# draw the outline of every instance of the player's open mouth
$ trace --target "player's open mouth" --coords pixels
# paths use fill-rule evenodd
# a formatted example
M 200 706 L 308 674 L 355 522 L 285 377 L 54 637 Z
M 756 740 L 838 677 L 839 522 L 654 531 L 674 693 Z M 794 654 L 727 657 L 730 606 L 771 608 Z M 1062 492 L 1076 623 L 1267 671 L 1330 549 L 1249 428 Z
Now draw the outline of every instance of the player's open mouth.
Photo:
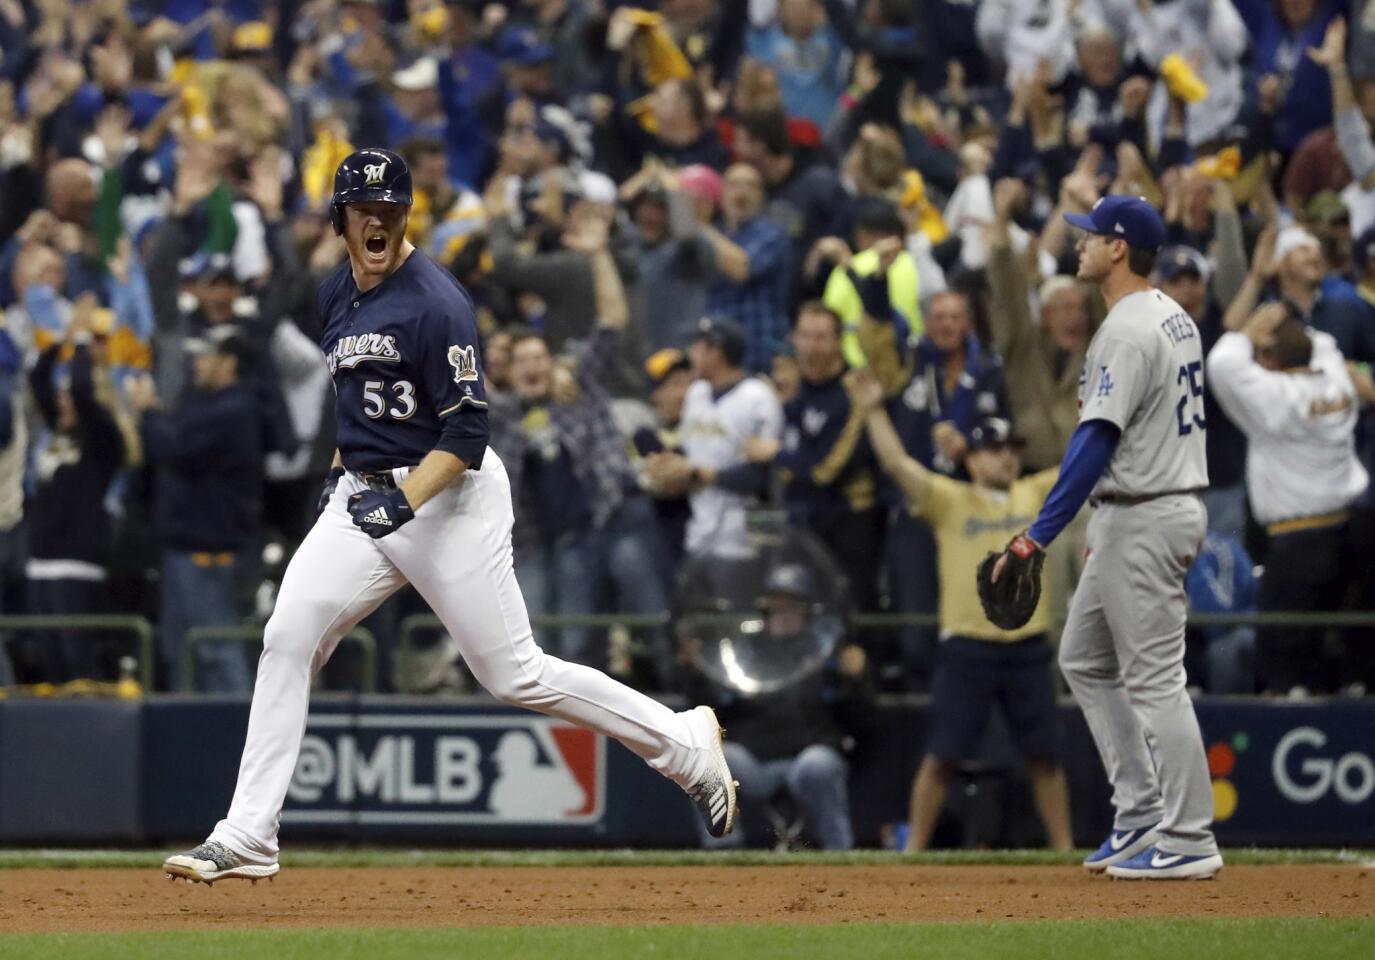
M 387 241 L 385 235 L 377 234 L 368 237 L 365 242 L 365 247 L 368 253 L 375 255 L 381 255 L 386 251 L 387 245 Z

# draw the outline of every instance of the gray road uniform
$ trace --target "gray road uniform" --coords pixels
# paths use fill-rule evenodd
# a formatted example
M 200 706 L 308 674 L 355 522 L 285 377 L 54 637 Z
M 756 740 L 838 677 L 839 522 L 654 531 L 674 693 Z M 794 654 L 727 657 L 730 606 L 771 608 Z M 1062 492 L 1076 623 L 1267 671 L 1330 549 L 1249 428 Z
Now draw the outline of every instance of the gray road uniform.
M 1060 652 L 1060 666 L 1086 717 L 1114 791 L 1115 830 L 1126 831 L 1159 824 L 1158 848 L 1172 854 L 1208 856 L 1218 852 L 1211 828 L 1213 804 L 1210 779 L 1198 724 L 1186 690 L 1184 665 L 1186 605 L 1184 580 L 1206 533 L 1206 513 L 1198 493 L 1207 486 L 1201 340 L 1193 322 L 1178 304 L 1155 289 L 1127 295 L 1112 308 L 1090 345 L 1079 390 L 1082 422 L 1098 419 L 1111 422 L 1122 431 L 1116 451 L 1090 497 L 1096 508 L 1088 528 L 1089 557 L 1071 604 Z

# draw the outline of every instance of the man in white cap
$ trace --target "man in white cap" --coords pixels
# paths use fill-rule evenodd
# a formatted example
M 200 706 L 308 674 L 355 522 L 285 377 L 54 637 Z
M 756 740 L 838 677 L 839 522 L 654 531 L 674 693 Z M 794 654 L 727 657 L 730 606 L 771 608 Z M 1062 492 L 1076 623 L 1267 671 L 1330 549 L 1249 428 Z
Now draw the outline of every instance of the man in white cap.
M 1208 356 L 1206 374 L 1218 401 L 1248 437 L 1246 476 L 1252 513 L 1268 534 L 1269 549 L 1260 586 L 1260 610 L 1331 611 L 1340 607 L 1350 571 L 1348 544 L 1352 507 L 1366 489 L 1368 477 L 1356 454 L 1355 435 L 1359 405 L 1356 391 L 1333 337 L 1306 329 L 1286 305 L 1272 301 L 1253 312 L 1242 330 L 1225 333 Z M 1259 672 L 1267 693 L 1331 692 L 1339 672 L 1322 656 L 1322 630 L 1261 630 Z
M 439 64 L 432 56 L 421 56 L 407 66 L 394 72 L 391 78 L 391 103 L 385 107 L 387 134 L 395 144 L 415 136 L 444 137 L 446 118 L 439 92 Z
M 1359 345 L 1365 339 L 1363 310 L 1349 283 L 1329 271 L 1318 239 L 1303 227 L 1291 225 L 1279 228 L 1272 227 L 1262 234 L 1253 254 L 1250 272 L 1223 317 L 1226 330 L 1240 330 L 1260 301 L 1280 300 L 1288 304 L 1296 315 L 1311 327 L 1331 334 L 1347 359 L 1361 359 Z

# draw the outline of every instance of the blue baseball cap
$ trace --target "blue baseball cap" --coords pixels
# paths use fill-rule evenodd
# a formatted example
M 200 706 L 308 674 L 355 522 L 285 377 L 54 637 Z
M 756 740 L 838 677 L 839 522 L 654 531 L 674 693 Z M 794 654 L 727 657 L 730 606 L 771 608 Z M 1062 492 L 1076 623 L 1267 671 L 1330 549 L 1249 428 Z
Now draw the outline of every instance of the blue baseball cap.
M 1206 257 L 1197 249 L 1184 245 L 1177 245 L 1161 249 L 1156 266 L 1156 274 L 1162 282 L 1171 282 L 1188 273 L 1205 282 L 1209 280 L 1212 272 Z
M 237 279 L 231 256 L 227 253 L 221 252 L 212 253 L 203 250 L 181 260 L 178 265 L 180 276 L 185 280 L 202 280 L 213 281 L 219 279 Z
M 1025 440 L 1015 434 L 1009 421 L 1003 418 L 990 417 L 982 420 L 970 431 L 967 440 L 968 449 L 972 451 L 1003 446 L 1021 447 L 1025 445 Z
M 551 44 L 542 42 L 535 31 L 526 29 L 507 29 L 500 37 L 497 44 L 498 59 L 504 63 L 513 63 L 519 66 L 536 66 L 552 61 L 556 55 L 555 49 Z
M 1091 233 L 1123 240 L 1131 247 L 1155 252 L 1166 242 L 1166 229 L 1160 214 L 1145 198 L 1127 195 L 1109 195 L 1098 200 L 1088 214 L 1065 214 L 1064 219 L 1071 225 Z
M 743 363 L 747 345 L 746 333 L 743 327 L 733 320 L 721 317 L 705 316 L 698 320 L 692 337 L 693 341 L 703 341 L 721 349 L 728 363 L 737 368 Z
M 541 116 L 536 119 L 533 125 L 533 131 L 537 139 L 543 143 L 556 145 L 559 162 L 566 162 L 569 158 L 572 148 L 567 132 L 564 128 L 548 120 Z

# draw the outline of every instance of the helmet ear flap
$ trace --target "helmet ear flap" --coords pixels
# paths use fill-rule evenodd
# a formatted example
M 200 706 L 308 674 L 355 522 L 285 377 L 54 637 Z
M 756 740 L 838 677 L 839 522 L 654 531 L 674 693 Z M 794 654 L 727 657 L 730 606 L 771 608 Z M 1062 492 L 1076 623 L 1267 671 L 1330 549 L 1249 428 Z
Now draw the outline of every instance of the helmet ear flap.
M 330 206 L 330 218 L 335 234 L 342 236 L 344 232 L 344 214 L 343 205 L 336 200 L 333 200 Z

